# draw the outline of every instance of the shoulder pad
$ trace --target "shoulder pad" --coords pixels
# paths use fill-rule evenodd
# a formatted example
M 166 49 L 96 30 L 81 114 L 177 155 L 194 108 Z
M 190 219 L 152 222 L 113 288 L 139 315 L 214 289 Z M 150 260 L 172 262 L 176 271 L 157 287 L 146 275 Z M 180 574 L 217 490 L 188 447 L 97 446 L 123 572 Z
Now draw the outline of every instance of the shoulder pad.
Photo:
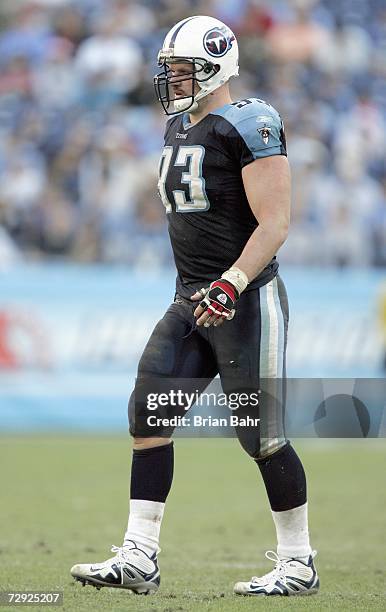
M 264 122 L 264 120 L 271 121 L 281 118 L 275 108 L 263 100 L 256 98 L 247 98 L 227 105 L 221 108 L 216 111 L 212 111 L 213 114 L 222 116 L 235 126 L 249 118 L 256 118 L 261 117 Z
M 262 100 L 257 98 L 249 98 L 224 106 L 216 111 L 212 111 L 212 114 L 223 117 L 226 120 L 235 128 L 255 157 L 259 157 L 263 155 L 257 153 L 262 149 L 275 153 L 272 149 L 280 147 L 280 133 L 283 128 L 281 117 L 274 107 Z

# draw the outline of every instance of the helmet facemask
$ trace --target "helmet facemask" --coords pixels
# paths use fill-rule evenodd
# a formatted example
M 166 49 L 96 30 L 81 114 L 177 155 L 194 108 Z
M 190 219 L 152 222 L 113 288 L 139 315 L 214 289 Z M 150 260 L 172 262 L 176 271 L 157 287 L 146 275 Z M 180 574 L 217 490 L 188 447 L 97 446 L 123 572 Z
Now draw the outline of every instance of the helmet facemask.
M 199 100 L 217 87 L 209 88 L 209 82 L 218 72 L 220 67 L 204 58 L 200 57 L 177 57 L 169 56 L 161 50 L 158 60 L 158 65 L 163 69 L 154 76 L 154 84 L 156 95 L 163 108 L 166 115 L 173 115 L 188 110 L 192 112 L 197 109 Z M 182 83 L 187 81 L 191 81 L 191 91 L 185 96 L 175 97 L 171 89 L 174 83 Z M 177 76 L 173 76 L 172 65 L 181 63 L 186 64 L 188 63 L 192 65 L 192 71 L 185 75 Z M 197 93 L 195 85 L 197 83 L 199 87 L 199 91 Z M 169 109 L 173 104 L 173 110 Z

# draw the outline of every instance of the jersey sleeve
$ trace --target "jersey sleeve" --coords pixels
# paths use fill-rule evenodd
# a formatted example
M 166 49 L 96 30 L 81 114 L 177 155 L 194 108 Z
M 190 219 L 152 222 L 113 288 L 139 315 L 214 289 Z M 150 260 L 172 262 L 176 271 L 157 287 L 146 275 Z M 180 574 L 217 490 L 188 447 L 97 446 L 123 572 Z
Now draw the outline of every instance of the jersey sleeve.
M 228 145 L 242 168 L 257 159 L 277 155 L 287 155 L 284 128 L 280 115 L 272 106 L 258 99 L 247 99 L 227 106 L 224 112 L 216 111 L 218 115 L 223 116 L 228 124 L 226 137 Z

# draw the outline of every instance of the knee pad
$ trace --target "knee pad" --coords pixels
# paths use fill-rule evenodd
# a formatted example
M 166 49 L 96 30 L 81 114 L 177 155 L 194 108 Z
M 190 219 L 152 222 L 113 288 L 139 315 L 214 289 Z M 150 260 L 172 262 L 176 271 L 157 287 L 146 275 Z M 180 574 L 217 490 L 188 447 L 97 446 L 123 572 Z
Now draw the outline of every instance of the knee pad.
M 285 437 L 277 438 L 260 438 L 259 432 L 249 428 L 244 428 L 238 427 L 236 431 L 239 441 L 244 450 L 252 459 L 257 461 L 266 459 L 286 446 L 288 442 Z
M 257 459 L 260 454 L 260 437 L 257 432 L 255 432 L 249 428 L 237 427 L 235 429 L 239 442 L 246 453 L 253 459 Z
M 286 438 L 281 437 L 281 438 L 278 437 L 274 438 L 264 438 L 260 440 L 259 456 L 254 459 L 259 460 L 263 460 L 273 455 L 279 451 L 283 448 L 289 443 Z
M 146 394 L 141 387 L 142 384 L 146 392 L 146 381 L 143 383 L 137 381 L 136 385 L 130 397 L 128 405 L 129 432 L 132 437 L 149 438 L 153 437 L 164 438 L 171 438 L 174 431 L 174 426 L 169 425 L 165 426 L 155 418 L 161 416 L 168 416 L 166 415 L 161 415 L 157 412 L 149 412 L 146 403 Z

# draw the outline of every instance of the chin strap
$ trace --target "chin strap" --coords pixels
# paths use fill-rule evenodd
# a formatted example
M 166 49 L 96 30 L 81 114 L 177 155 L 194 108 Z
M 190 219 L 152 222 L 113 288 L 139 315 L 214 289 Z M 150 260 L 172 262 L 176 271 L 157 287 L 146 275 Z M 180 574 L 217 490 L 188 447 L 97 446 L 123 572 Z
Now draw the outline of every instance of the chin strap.
M 189 99 L 174 100 L 173 102 L 175 111 L 181 112 L 187 109 L 190 111 L 188 112 L 193 112 L 198 109 L 198 104 L 195 100 L 191 106 L 191 98 L 187 98 Z

